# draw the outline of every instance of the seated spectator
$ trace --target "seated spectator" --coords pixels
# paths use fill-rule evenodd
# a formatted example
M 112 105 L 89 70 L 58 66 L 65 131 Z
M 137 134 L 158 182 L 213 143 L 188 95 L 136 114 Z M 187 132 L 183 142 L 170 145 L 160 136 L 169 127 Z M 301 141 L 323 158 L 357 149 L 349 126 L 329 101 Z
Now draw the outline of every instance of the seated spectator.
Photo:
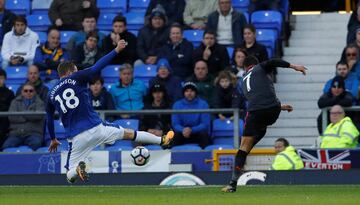
M 27 25 L 27 21 L 25 17 L 21 16 L 17 16 L 14 20 L 14 25 L 13 30 L 5 34 L 1 50 L 2 66 L 4 69 L 8 66 L 25 65 L 23 64 L 32 65 L 34 57 L 36 48 L 39 43 L 39 38 L 37 34 L 30 29 Z
M 348 64 L 350 71 L 351 71 L 355 72 L 356 68 L 355 68 L 357 63 L 359 59 L 359 47 L 355 44 L 348 44 L 344 49 L 342 53 L 341 60 L 339 60 L 345 62 Z
M 353 97 L 351 93 L 345 90 L 345 83 L 344 78 L 340 76 L 335 76 L 337 77 L 334 77 L 331 83 L 331 88 L 329 92 L 323 94 L 318 101 L 318 106 L 320 109 L 336 105 L 340 105 L 344 107 L 348 107 L 352 106 L 353 102 Z M 321 135 L 322 131 L 322 114 L 321 112 L 317 120 L 318 126 L 318 130 Z
M 81 23 L 84 17 L 88 15 L 94 16 L 97 19 L 99 15 L 99 11 L 96 5 L 96 0 L 53 0 L 48 11 L 48 15 L 50 20 L 58 29 L 63 30 L 73 30 L 77 31 L 82 29 Z
M 240 113 L 245 113 L 246 107 L 246 100 L 244 95 L 241 95 L 236 87 L 237 78 L 229 71 L 221 71 L 215 80 L 215 89 L 213 93 L 214 94 L 213 99 L 213 107 L 216 108 L 238 108 L 244 110 Z M 230 114 L 225 114 L 219 113 L 218 116 L 219 119 L 224 120 L 229 117 L 233 120 L 233 116 Z M 242 119 L 245 116 L 241 116 Z
M 153 134 L 157 136 L 162 137 L 166 133 L 171 130 L 171 122 L 170 115 L 165 115 L 155 114 L 153 115 L 142 115 L 141 121 L 140 130 L 144 130 Z M 166 88 L 160 84 L 155 84 L 150 87 L 149 93 L 147 96 L 144 104 L 144 109 L 156 110 L 157 109 L 171 109 L 170 104 L 171 106 L 171 102 L 168 97 Z
M 355 74 L 356 73 L 350 72 L 348 65 L 344 62 L 339 61 L 336 65 L 336 76 L 340 76 L 344 78 L 345 80 L 345 89 L 351 93 L 353 97 L 358 98 L 359 87 L 360 83 Z M 323 92 L 326 93 L 330 91 L 332 79 L 331 79 L 329 80 L 328 80 L 323 89 Z
M 268 60 L 268 54 L 265 46 L 261 44 L 257 43 L 256 38 L 256 31 L 255 27 L 251 24 L 249 24 L 244 27 L 244 30 L 243 35 L 244 40 L 243 44 L 240 45 L 240 47 L 246 50 L 248 54 L 248 55 L 252 55 L 256 57 L 259 61 L 260 63 L 264 61 Z
M 185 8 L 185 4 L 186 4 L 185 0 L 150 0 L 150 2 L 146 11 L 145 18 L 148 19 L 151 14 L 152 10 L 157 7 L 162 7 L 166 14 L 167 20 L 167 25 L 171 25 L 176 22 L 182 25 L 184 23 L 183 20 L 183 13 Z
M 209 14 L 218 9 L 218 0 L 190 0 L 192 1 L 187 1 L 186 4 L 183 15 L 185 25 L 191 28 L 192 29 L 205 29 L 207 21 Z
M 265 0 L 267 1 L 261 0 L 251 0 L 251 2 L 248 9 L 250 13 L 255 12 L 253 11 L 264 10 L 279 10 L 280 8 L 280 6 L 281 0 Z
M 237 11 L 232 8 L 232 4 L 231 0 L 218 0 L 219 10 L 214 11 L 208 16 L 208 20 L 206 28 L 210 30 L 216 31 L 216 39 L 218 43 L 222 45 L 229 46 L 238 45 L 242 43 L 243 39 L 243 32 L 244 26 L 248 23 L 245 17 L 242 13 Z
M 173 139 L 172 146 L 180 145 L 190 143 L 194 143 L 199 144 L 200 147 L 204 148 L 212 142 L 209 135 L 210 123 L 210 115 L 205 113 L 199 114 L 172 114 L 172 126 L 174 130 L 175 134 Z M 192 82 L 186 82 L 183 87 L 184 98 L 174 103 L 173 108 L 174 110 L 185 109 L 208 109 L 209 107 L 207 103 L 203 100 L 197 97 L 197 86 Z
M 10 125 L 10 129 L 9 136 L 3 144 L 2 149 L 5 149 L 11 147 L 17 147 L 22 145 L 26 145 L 33 149 L 34 151 L 40 147 L 42 143 L 43 139 L 44 120 L 44 116 L 31 116 L 24 115 L 20 116 L 9 116 Z M 36 95 L 35 89 L 33 85 L 29 83 L 22 87 L 21 95 L 16 97 L 11 103 L 9 110 L 11 112 L 34 111 L 45 111 L 44 104 L 42 100 Z
M 161 48 L 165 45 L 169 35 L 168 27 L 166 25 L 166 17 L 163 11 L 155 8 L 152 12 L 148 23 L 144 27 L 140 29 L 138 36 L 137 47 L 137 52 L 139 60 L 135 62 L 135 65 L 144 64 L 156 64 L 157 60 L 157 56 L 158 56 Z
M 280 138 L 275 141 L 275 150 L 276 154 L 275 158 L 272 163 L 271 169 L 274 170 L 299 170 L 304 168 L 304 165 L 302 160 L 298 154 L 293 146 L 291 146 L 287 140 L 283 138 Z
M 58 29 L 54 27 L 50 27 L 47 32 L 47 41 L 43 44 L 37 47 L 35 53 L 34 64 L 38 67 L 40 71 L 40 75 L 44 77 L 45 81 L 49 81 L 51 80 L 58 79 L 57 68 L 60 63 L 70 59 L 68 52 L 61 48 L 60 39 L 60 33 Z
M 96 110 L 115 110 L 115 106 L 111 94 L 107 91 L 105 87 L 103 87 L 104 83 L 104 79 L 100 76 L 94 76 L 89 83 L 90 97 L 92 104 L 93 108 Z
M 207 102 L 212 108 L 213 104 L 213 98 L 214 84 L 214 80 L 213 76 L 208 73 L 208 65 L 205 61 L 201 60 L 200 60 L 195 63 L 194 70 L 194 74 L 187 79 L 187 81 L 190 81 L 196 84 L 197 88 L 197 96 L 201 98 Z
M 357 3 L 356 7 L 352 13 L 349 20 L 347 27 L 348 32 L 347 35 L 347 44 L 354 42 L 355 38 L 356 29 L 360 27 L 360 5 L 358 4 Z
M 91 31 L 86 35 L 86 39 L 84 43 L 78 45 L 72 52 L 71 58 L 76 65 L 79 70 L 81 70 L 91 66 L 99 59 L 100 59 L 102 55 L 101 50 L 97 45 L 98 40 L 99 42 L 99 37 L 97 33 L 98 32 Z
M 89 31 L 97 32 L 97 33 L 99 37 L 98 44 L 97 42 L 98 47 L 102 48 L 102 42 L 105 37 L 105 33 L 104 35 L 103 33 L 98 31 L 97 26 L 97 24 L 96 17 L 92 15 L 86 15 L 83 19 L 82 26 L 83 30 L 79 31 L 72 36 L 71 37 L 68 42 L 66 46 L 66 49 L 70 52 L 78 45 L 83 43 L 86 39 L 87 33 L 91 32 Z
M 157 64 L 157 76 L 153 78 L 149 81 L 149 86 L 151 87 L 157 84 L 161 84 L 165 87 L 171 101 L 174 102 L 182 97 L 181 79 L 176 76 L 175 77 L 172 73 L 172 69 L 168 61 L 164 58 L 160 59 Z
M 234 74 L 235 74 L 238 79 L 242 79 L 245 73 L 244 64 L 243 64 L 245 59 L 248 55 L 245 49 L 237 47 L 238 48 L 235 48 L 233 53 L 230 67 L 230 71 Z
M 133 67 L 129 64 L 125 64 L 120 67 L 120 77 L 119 82 L 111 86 L 110 92 L 114 100 L 116 110 L 142 110 L 144 105 L 143 101 L 143 97 L 147 95 L 147 89 L 142 80 L 134 79 L 133 74 Z M 129 118 L 129 115 L 122 115 L 121 118 Z
M 113 59 L 111 63 L 112 64 L 121 64 L 128 63 L 132 65 L 134 65 L 133 64 L 137 58 L 136 48 L 137 44 L 137 40 L 136 36 L 127 30 L 127 21 L 125 17 L 118 15 L 120 16 L 116 16 L 113 20 L 112 27 L 112 32 L 107 36 L 103 39 L 103 52 L 106 54 L 113 50 L 116 46 L 118 41 L 121 39 L 125 40 L 127 42 L 127 46 L 119 53 Z
M 226 47 L 217 43 L 215 39 L 215 34 L 213 31 L 207 30 L 204 32 L 203 39 L 201 45 L 197 48 L 196 48 L 194 52 L 193 57 L 194 62 L 196 62 L 200 60 L 203 60 L 207 62 L 209 70 L 209 74 L 213 76 L 217 76 L 218 73 L 225 68 L 229 66 L 230 62 L 228 53 Z
M 321 139 L 321 143 L 320 148 L 341 148 L 345 149 L 350 148 L 357 148 L 358 142 L 359 131 L 358 130 L 350 118 L 345 116 L 345 113 L 343 109 L 340 105 L 336 105 L 331 108 L 330 113 L 330 123 L 327 127 L 324 132 L 320 137 Z
M 14 98 L 14 93 L 5 85 L 6 75 L 6 71 L 2 69 L 0 69 L 0 112 L 3 112 L 8 111 L 11 102 Z M 5 140 L 9 130 L 9 124 L 8 117 L 0 117 L 0 148 L 1 146 Z
M 12 11 L 6 9 L 5 6 L 5 2 L 6 1 L 2 0 L 0 2 L 0 25 L 1 23 L 0 32 L 0 49 L 3 41 L 3 39 L 5 34 L 11 31 L 12 28 L 14 23 L 14 18 L 15 20 L 16 16 Z
M 20 86 L 16 93 L 16 97 L 17 96 L 21 95 L 22 87 L 23 86 L 28 84 L 32 84 L 34 87 L 37 94 L 43 102 L 46 102 L 47 100 L 47 96 L 49 89 L 44 85 L 42 80 L 40 78 L 39 70 L 37 66 L 36 65 L 32 65 L 30 66 L 29 66 L 27 74 L 27 79 L 25 83 Z
M 193 47 L 192 43 L 187 40 L 188 39 L 183 38 L 183 32 L 182 27 L 178 24 L 173 24 L 170 28 L 170 40 L 161 49 L 159 54 L 159 58 L 164 58 L 168 59 L 172 68 L 172 74 L 179 77 L 183 80 L 192 74 L 192 61 Z

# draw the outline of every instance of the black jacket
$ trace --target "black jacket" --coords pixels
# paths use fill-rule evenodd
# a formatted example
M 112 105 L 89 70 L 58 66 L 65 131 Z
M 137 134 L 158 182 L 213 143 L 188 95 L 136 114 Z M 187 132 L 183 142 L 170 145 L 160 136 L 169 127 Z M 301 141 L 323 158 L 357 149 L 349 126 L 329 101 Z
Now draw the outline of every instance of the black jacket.
M 244 96 L 240 94 L 237 88 L 231 86 L 226 89 L 222 88 L 221 86 L 217 85 L 213 94 L 214 94 L 213 99 L 213 104 L 214 108 L 233 108 L 246 109 L 246 100 Z
M 94 64 L 85 63 L 81 63 L 83 62 L 85 58 L 84 52 L 84 46 L 85 42 L 77 46 L 76 47 L 72 52 L 71 57 L 71 58 L 78 68 L 79 69 L 81 70 L 91 66 Z M 96 63 L 102 56 L 101 50 L 98 46 L 97 51 L 97 52 L 94 57 L 95 59 L 94 63 Z
M 346 91 L 345 91 L 341 94 L 338 96 L 333 96 L 331 92 L 332 91 L 325 93 L 320 97 L 320 98 L 318 101 L 318 106 L 319 108 L 323 108 L 332 106 L 336 105 L 340 105 L 344 107 L 348 107 L 352 106 L 353 101 L 353 97 L 351 93 Z
M 13 26 L 13 22 L 16 16 L 14 13 L 9 10 L 5 9 L 3 13 L 3 18 L 1 23 L 2 27 L 2 38 L 0 40 L 0 45 L 2 45 L 4 35 L 11 30 Z
M 148 25 L 140 29 L 138 36 L 137 47 L 137 52 L 138 56 L 141 60 L 145 62 L 148 57 L 151 56 L 158 56 L 159 53 L 161 48 L 165 45 L 169 36 L 169 31 L 168 27 L 165 26 L 159 29 L 155 29 Z
M 14 93 L 10 90 L 4 85 L 4 87 L 0 87 L 0 110 L 1 112 L 6 111 L 8 111 L 12 100 L 15 98 Z M 0 117 L 0 137 L 8 133 L 9 129 L 9 121 L 7 117 Z M 0 145 L 1 147 L 1 142 L 2 140 L 0 138 Z
M 244 43 L 240 46 L 247 51 L 248 55 L 252 55 L 256 57 L 259 61 L 260 63 L 269 59 L 268 56 L 268 54 L 265 46 L 261 44 L 260 44 L 255 41 L 255 42 L 252 47 L 248 48 L 247 49 L 245 43 Z
M 143 115 L 141 121 L 140 130 L 144 130 L 146 131 L 149 129 L 155 129 L 162 130 L 164 134 L 165 133 L 167 133 L 170 129 L 171 131 L 171 116 L 170 114 L 164 115 L 159 114 L 157 115 Z M 170 109 L 170 107 L 169 103 L 164 103 L 159 107 L 155 107 L 151 104 L 153 103 L 148 101 L 146 103 L 145 101 L 144 109 L 154 109 L 152 110 L 161 109 Z
M 163 7 L 166 13 L 167 19 L 167 24 L 170 25 L 175 22 L 182 24 L 183 24 L 183 14 L 185 7 L 186 3 L 185 0 L 151 0 L 145 14 L 147 16 L 151 15 L 152 10 L 159 4 Z

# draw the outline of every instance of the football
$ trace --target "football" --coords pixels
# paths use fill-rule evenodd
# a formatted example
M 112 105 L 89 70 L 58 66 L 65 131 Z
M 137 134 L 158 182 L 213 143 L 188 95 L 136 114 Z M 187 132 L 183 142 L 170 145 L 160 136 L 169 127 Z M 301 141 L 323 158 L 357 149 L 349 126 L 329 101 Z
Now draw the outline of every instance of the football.
M 142 146 L 136 146 L 131 152 L 131 158 L 134 164 L 138 166 L 144 166 L 149 161 L 150 155 L 149 150 Z

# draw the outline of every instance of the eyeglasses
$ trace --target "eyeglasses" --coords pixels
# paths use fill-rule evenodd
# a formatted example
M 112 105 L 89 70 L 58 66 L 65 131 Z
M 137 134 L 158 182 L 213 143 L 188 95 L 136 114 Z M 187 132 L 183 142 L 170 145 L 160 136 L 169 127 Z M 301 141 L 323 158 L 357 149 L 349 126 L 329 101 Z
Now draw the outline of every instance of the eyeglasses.
M 35 91 L 31 89 L 25 89 L 23 91 L 26 93 L 30 92 L 28 93 L 33 93 Z
M 339 115 L 344 113 L 342 112 L 330 112 L 330 114 L 335 115 Z
M 357 53 L 346 53 L 346 56 L 357 56 Z

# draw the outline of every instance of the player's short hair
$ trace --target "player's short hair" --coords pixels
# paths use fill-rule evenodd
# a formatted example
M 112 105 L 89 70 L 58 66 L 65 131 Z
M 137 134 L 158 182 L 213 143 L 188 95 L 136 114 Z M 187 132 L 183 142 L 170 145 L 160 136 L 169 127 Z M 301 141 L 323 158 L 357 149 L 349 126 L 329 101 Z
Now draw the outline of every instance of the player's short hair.
M 127 21 L 126 17 L 125 17 L 121 15 L 116 15 L 118 16 L 115 16 L 112 22 L 112 24 L 116 23 L 117 22 L 123 22 L 125 26 L 127 25 Z
M 258 64 L 259 63 L 258 59 L 254 56 L 252 55 L 247 56 L 244 60 L 244 64 L 243 62 L 245 68 L 248 68 L 249 66 L 253 66 Z
M 94 85 L 96 82 L 100 81 L 101 85 L 105 84 L 104 83 L 104 81 L 103 77 L 99 76 L 101 75 L 98 75 L 94 76 L 94 77 L 90 79 L 89 83 L 90 85 Z
M 290 145 L 288 141 L 289 140 L 287 140 L 284 138 L 279 138 L 274 142 L 282 142 L 284 145 L 284 147 L 288 147 Z
M 128 63 L 124 63 L 124 64 L 120 66 L 119 71 L 120 72 L 122 72 L 124 70 L 130 70 L 132 73 L 134 69 L 133 68 L 131 65 L 131 64 Z
M 73 62 L 69 61 L 64 61 L 66 62 L 61 62 L 58 67 L 58 69 L 57 67 L 58 74 L 60 77 L 65 75 L 68 71 L 74 71 L 76 66 Z

